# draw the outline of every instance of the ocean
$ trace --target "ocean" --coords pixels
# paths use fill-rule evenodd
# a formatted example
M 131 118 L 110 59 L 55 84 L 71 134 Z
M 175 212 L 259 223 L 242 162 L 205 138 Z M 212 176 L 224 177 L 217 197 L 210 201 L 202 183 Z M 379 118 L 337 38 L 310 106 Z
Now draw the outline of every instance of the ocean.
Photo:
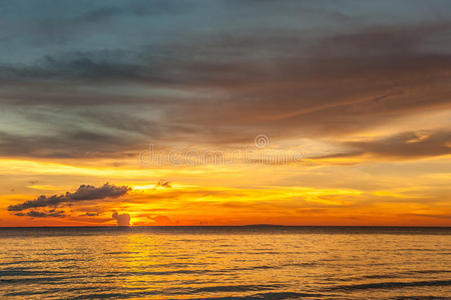
M 246 226 L 242 227 L 138 227 L 122 228 L 118 227 L 36 228 L 0 228 L 0 299 L 413 299 L 451 299 L 451 228 L 347 227 L 305 227 Z

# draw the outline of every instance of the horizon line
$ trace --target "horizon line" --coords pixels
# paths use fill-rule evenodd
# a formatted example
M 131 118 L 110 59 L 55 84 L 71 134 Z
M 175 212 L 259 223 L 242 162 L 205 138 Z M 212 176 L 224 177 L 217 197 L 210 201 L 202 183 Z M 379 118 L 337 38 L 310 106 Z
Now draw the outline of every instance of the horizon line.
M 134 226 L 102 225 L 98 225 L 90 226 L 92 225 L 82 226 L 77 225 L 61 226 L 0 226 L 0 229 L 9 228 L 133 228 L 156 227 L 174 228 L 181 227 L 206 227 L 204 228 L 213 227 L 290 227 L 319 228 L 317 227 L 324 228 L 326 227 L 331 228 L 447 228 L 451 229 L 451 226 L 447 225 L 413 225 L 415 226 L 407 225 L 290 225 L 268 224 L 247 224 L 245 225 L 138 225 Z

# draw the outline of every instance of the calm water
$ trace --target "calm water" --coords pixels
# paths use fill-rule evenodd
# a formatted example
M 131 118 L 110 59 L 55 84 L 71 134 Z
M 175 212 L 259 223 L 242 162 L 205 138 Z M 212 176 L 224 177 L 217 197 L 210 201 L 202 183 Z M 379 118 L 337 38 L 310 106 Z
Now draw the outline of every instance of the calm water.
M 451 229 L 399 228 L 326 228 L 218 227 L 136 228 L 65 228 L 0 229 L 0 298 L 35 299 L 81 299 L 104 298 L 118 299 L 133 298 L 160 299 L 385 299 L 430 299 L 451 296 Z

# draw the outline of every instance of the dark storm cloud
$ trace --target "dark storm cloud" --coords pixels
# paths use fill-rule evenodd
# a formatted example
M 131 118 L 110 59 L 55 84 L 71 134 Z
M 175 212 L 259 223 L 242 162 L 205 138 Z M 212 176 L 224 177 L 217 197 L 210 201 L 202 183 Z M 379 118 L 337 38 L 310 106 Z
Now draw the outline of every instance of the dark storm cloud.
M 97 187 L 89 185 L 81 185 L 74 193 L 66 192 L 65 194 L 48 196 L 42 195 L 34 200 L 27 201 L 23 203 L 9 206 L 8 211 L 21 211 L 32 208 L 49 207 L 56 207 L 61 204 L 68 204 L 76 202 L 92 200 L 97 200 L 107 198 L 116 198 L 124 195 L 131 189 L 126 186 L 117 186 L 106 183 L 102 186 L 97 188 Z
M 170 141 L 187 142 L 211 145 L 232 145 L 248 141 L 261 132 L 280 139 L 300 136 L 314 138 L 330 137 L 341 138 L 405 116 L 430 111 L 450 108 L 451 32 L 451 6 L 445 1 L 431 1 L 424 12 L 425 3 L 417 2 L 405 9 L 406 2 L 357 5 L 351 1 L 317 3 L 306 1 L 259 2 L 258 6 L 251 1 L 217 2 L 202 5 L 182 4 L 170 1 L 112 1 L 97 3 L 78 1 L 58 4 L 43 1 L 42 5 L 30 4 L 31 8 L 10 2 L 3 5 L 5 28 L 10 32 L 0 36 L 9 47 L 7 52 L 0 52 L 0 95 L 3 111 L 13 111 L 36 125 L 50 124 L 43 134 L 24 134 L 32 125 L 14 121 L 22 129 L 19 134 L 3 130 L 0 146 L 0 155 L 18 155 L 32 157 L 64 157 L 111 156 L 135 151 L 151 141 L 163 147 Z M 61 118 L 28 118 L 39 109 L 58 110 Z M 79 118 L 79 123 L 67 123 L 69 118 Z

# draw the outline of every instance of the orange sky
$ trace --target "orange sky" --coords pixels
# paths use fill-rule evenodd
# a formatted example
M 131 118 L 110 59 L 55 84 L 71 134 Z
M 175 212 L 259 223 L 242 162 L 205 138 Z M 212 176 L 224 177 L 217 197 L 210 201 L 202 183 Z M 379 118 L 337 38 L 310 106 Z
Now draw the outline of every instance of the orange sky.
M 69 162 L 52 162 L 36 160 L 1 159 L 0 164 L 2 170 L 7 170 L 8 180 L 2 183 L 3 188 L 1 216 L 2 226 L 62 226 L 113 225 L 112 213 L 129 214 L 133 225 L 235 225 L 258 224 L 311 225 L 386 225 L 445 226 L 450 225 L 451 204 L 447 201 L 451 172 L 444 170 L 444 165 L 449 164 L 450 157 L 406 161 L 379 161 L 369 158 L 357 162 L 353 159 L 341 159 L 332 161 L 312 160 L 305 158 L 298 162 L 285 164 L 239 163 L 225 163 L 218 165 L 172 166 L 158 167 L 142 166 L 138 159 L 125 162 L 119 168 L 107 162 L 95 161 L 80 165 Z M 132 188 L 125 195 L 115 198 L 96 199 L 60 204 L 57 210 L 64 211 L 64 217 L 44 217 L 18 216 L 12 211 L 8 211 L 8 206 L 35 199 L 39 195 L 63 194 L 67 191 L 73 192 L 86 181 L 99 188 L 108 180 L 112 184 Z M 31 210 L 49 212 L 52 207 L 39 207 Z

